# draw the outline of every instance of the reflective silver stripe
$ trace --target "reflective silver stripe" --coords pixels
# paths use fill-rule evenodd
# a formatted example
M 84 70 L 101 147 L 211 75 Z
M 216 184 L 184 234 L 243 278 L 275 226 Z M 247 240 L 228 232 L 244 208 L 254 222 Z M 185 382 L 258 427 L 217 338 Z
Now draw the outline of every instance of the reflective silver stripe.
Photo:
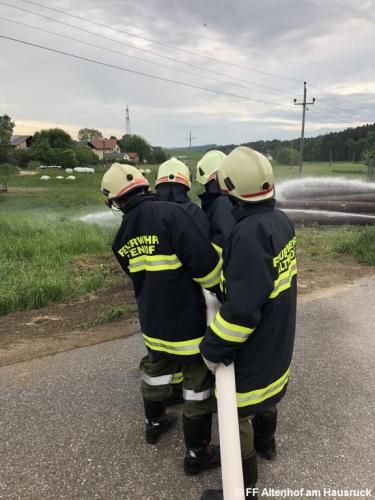
M 293 276 L 292 275 L 294 271 L 297 271 L 297 264 L 295 264 L 289 269 L 288 274 L 288 275 L 280 281 L 274 289 L 271 295 L 271 299 L 276 294 L 281 287 L 287 284 L 292 281 Z
M 219 331 L 226 335 L 243 339 L 247 339 L 251 332 L 251 331 L 247 334 L 248 333 L 243 333 L 235 330 L 224 327 L 221 323 L 219 323 L 216 316 L 212 322 L 211 325 L 216 327 Z
M 170 260 L 159 260 L 157 261 L 145 259 L 134 263 L 130 262 L 129 265 L 129 269 L 134 269 L 138 267 L 149 266 L 149 267 L 166 266 L 175 265 L 180 263 L 179 259 L 176 256 L 176 259 Z
M 199 343 L 195 344 L 187 345 L 182 345 L 178 346 L 161 343 L 160 342 L 150 341 L 149 339 L 145 339 L 145 342 L 151 346 L 158 347 L 178 352 L 179 351 L 187 351 L 199 349 L 199 345 L 200 345 L 201 340 L 200 338 Z
M 152 377 L 148 375 L 144 372 L 142 370 L 141 374 L 142 380 L 148 385 L 153 386 L 168 385 L 170 384 L 173 377 L 173 374 L 169 375 L 164 375 L 160 376 Z
M 204 287 L 207 287 L 212 284 L 217 284 L 214 282 L 218 282 L 218 280 L 220 280 L 221 271 L 221 267 L 212 277 L 207 280 L 206 280 L 200 284 Z
M 203 401 L 210 398 L 212 393 L 212 389 L 208 389 L 200 392 L 195 392 L 192 390 L 190 390 L 183 388 L 183 399 L 187 401 Z

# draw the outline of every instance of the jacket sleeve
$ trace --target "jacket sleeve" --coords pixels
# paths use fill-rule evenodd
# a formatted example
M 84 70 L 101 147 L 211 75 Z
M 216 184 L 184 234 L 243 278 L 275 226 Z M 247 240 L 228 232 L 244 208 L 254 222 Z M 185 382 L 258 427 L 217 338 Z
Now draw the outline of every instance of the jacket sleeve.
M 130 277 L 129 268 L 129 260 L 126 256 L 121 254 L 122 253 L 118 251 L 121 249 L 123 240 L 121 236 L 122 236 L 123 230 L 123 226 L 123 222 L 117 233 L 112 245 L 112 251 L 116 259 L 125 273 Z
M 177 256 L 182 263 L 189 271 L 194 281 L 203 287 L 215 293 L 219 291 L 219 285 L 222 266 L 222 260 L 212 245 L 209 239 L 190 214 L 181 207 L 175 206 L 171 214 L 171 225 L 169 229 L 172 246 Z
M 251 336 L 259 323 L 262 315 L 262 307 L 267 301 L 274 287 L 274 278 L 273 255 L 270 241 L 263 233 L 262 229 L 258 228 L 253 234 L 234 234 L 229 251 L 229 259 L 225 269 L 225 275 L 226 293 L 224 302 L 207 329 L 206 334 L 201 344 L 201 353 L 207 359 L 214 362 L 223 362 L 227 364 L 233 361 L 234 350 L 240 348 Z
M 225 196 L 221 196 L 217 198 L 212 215 L 211 225 L 212 237 L 212 241 L 218 251 L 223 249 L 227 238 L 231 232 L 235 224 L 235 220 L 232 214 L 232 210 L 233 208 L 230 201 Z

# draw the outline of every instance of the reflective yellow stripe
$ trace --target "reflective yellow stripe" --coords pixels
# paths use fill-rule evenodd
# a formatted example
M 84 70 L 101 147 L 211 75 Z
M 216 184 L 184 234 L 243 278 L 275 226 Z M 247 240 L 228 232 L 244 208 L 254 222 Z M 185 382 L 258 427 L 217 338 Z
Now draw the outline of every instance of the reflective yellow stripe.
M 128 268 L 131 273 L 135 273 L 141 271 L 160 271 L 177 269 L 183 266 L 175 253 L 171 255 L 143 255 L 130 259 Z
M 225 293 L 226 289 L 225 291 L 225 278 L 224 273 L 225 272 L 221 271 L 220 278 L 220 289 L 222 293 Z
M 297 273 L 297 267 L 296 258 L 290 261 L 288 269 L 279 276 L 274 285 L 274 289 L 270 296 L 270 299 L 276 298 L 280 293 L 291 287 L 292 283 L 292 279 Z
M 223 251 L 223 249 L 218 245 L 212 242 L 212 244 L 216 251 L 218 252 L 219 256 L 221 256 Z
M 255 390 L 245 393 L 237 393 L 237 407 L 243 407 L 251 405 L 255 405 L 260 403 L 270 398 L 279 393 L 283 390 L 285 386 L 288 382 L 290 374 L 290 367 L 281 377 L 271 384 L 264 388 Z
M 220 312 L 219 310 L 210 325 L 211 330 L 217 335 L 223 339 L 227 341 L 241 343 L 246 341 L 251 333 L 256 329 L 254 329 L 230 323 L 221 316 Z
M 203 339 L 203 337 L 198 338 L 185 341 L 175 342 L 165 341 L 165 340 L 153 338 L 143 334 L 144 341 L 146 346 L 153 350 L 165 352 L 172 354 L 179 355 L 191 355 L 200 353 L 199 346 Z
M 208 274 L 205 276 L 197 278 L 192 278 L 203 287 L 206 288 L 210 288 L 220 283 L 220 276 L 222 265 L 222 259 L 220 258 L 217 264 L 213 270 Z
M 174 384 L 179 384 L 183 382 L 183 376 L 182 372 L 178 372 L 174 374 L 171 383 Z

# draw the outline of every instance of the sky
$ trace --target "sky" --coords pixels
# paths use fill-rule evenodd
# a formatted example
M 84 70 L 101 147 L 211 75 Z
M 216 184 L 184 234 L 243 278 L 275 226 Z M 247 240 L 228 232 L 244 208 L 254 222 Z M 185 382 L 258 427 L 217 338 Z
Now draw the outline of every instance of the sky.
M 307 81 L 307 100 L 316 99 L 315 104 L 307 106 L 306 137 L 375 121 L 375 69 L 374 60 L 375 32 L 375 0 L 258 0 L 144 0 L 140 1 L 120 0 L 61 0 L 48 3 L 44 0 L 0 0 L 0 35 L 78 56 L 83 60 L 0 37 L 0 114 L 9 114 L 16 123 L 15 134 L 30 134 L 42 128 L 62 127 L 76 139 L 79 128 L 88 127 L 101 130 L 104 136 L 121 136 L 125 131 L 125 106 L 129 106 L 131 132 L 142 135 L 154 145 L 184 147 L 191 130 L 193 145 L 212 144 L 235 144 L 263 139 L 294 139 L 300 135 L 302 106 L 293 104 L 294 97 L 300 103 L 303 97 L 303 82 Z

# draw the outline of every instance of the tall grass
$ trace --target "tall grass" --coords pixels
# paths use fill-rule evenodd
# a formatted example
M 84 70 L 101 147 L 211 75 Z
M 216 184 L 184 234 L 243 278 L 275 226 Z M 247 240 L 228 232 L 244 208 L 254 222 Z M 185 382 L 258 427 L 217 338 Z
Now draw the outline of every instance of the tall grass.
M 351 255 L 359 262 L 366 265 L 375 265 L 375 226 L 369 226 L 348 233 L 345 238 L 337 238 L 333 243 L 333 251 L 338 254 L 344 254 Z
M 89 259 L 95 256 L 109 254 L 114 230 L 76 221 L 60 221 L 35 215 L 8 214 L 0 215 L 0 314 L 6 314 L 14 310 L 43 307 L 52 302 L 60 301 L 86 293 L 103 286 L 108 274 L 108 266 L 101 264 L 80 267 L 73 264 L 78 259 Z

